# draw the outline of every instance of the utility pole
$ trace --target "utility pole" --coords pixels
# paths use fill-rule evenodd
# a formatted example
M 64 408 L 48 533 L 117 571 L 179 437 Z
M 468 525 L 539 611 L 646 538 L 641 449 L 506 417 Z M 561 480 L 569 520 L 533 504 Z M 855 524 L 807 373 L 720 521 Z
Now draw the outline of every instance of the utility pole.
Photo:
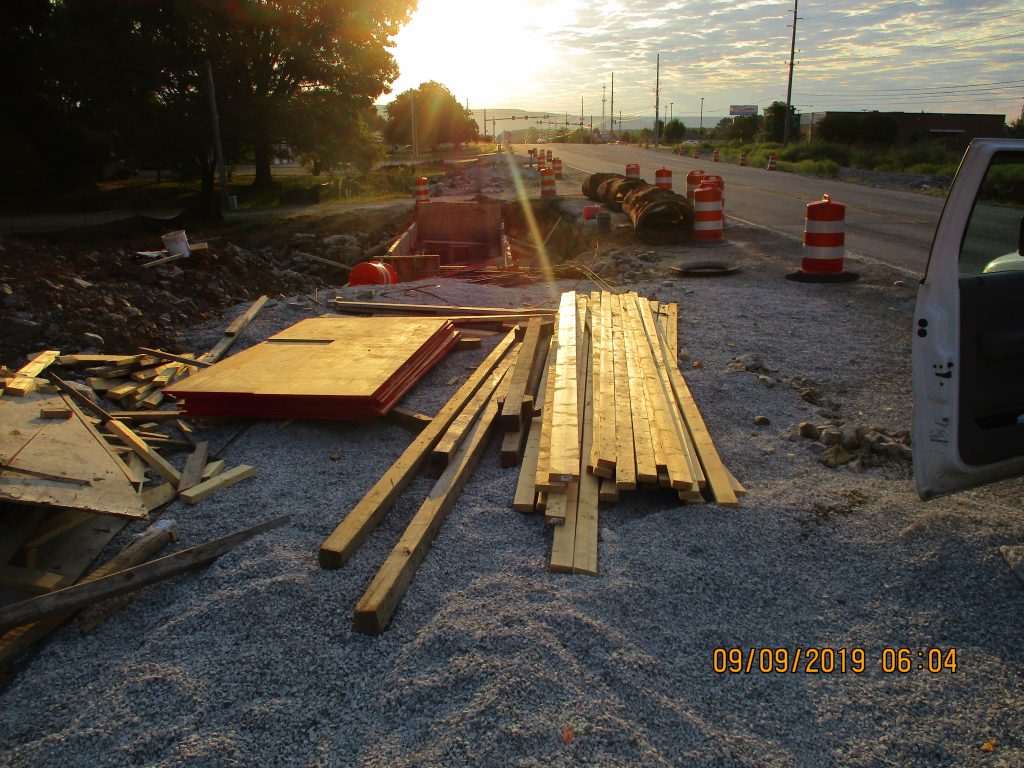
M 485 108 L 483 111 L 483 124 L 482 126 L 485 137 L 487 134 L 487 113 Z
M 669 119 L 670 121 L 674 119 L 673 114 L 673 112 L 674 102 L 670 102 L 669 109 Z
M 656 73 L 656 92 L 655 115 L 654 137 L 655 143 L 655 147 L 657 147 L 659 143 L 659 127 L 660 105 L 660 53 L 657 54 Z
M 605 95 L 606 91 L 606 87 L 603 83 L 602 88 L 602 107 L 601 124 L 600 122 L 602 132 L 604 131 L 605 115 L 605 104 L 606 100 Z
M 702 140 L 703 111 L 704 96 L 700 98 L 700 112 L 699 125 L 698 140 Z
M 220 131 L 219 116 L 217 111 L 215 91 L 211 62 L 207 58 L 206 65 L 208 80 L 211 115 L 212 120 L 216 158 L 218 168 L 221 203 L 221 211 L 228 209 L 228 191 L 226 179 L 226 175 Z
M 615 138 L 615 73 L 611 73 L 611 137 Z M 1021 115 L 1024 115 L 1024 106 L 1021 106 Z M 622 124 L 618 128 L 622 129 Z
M 783 138 L 783 146 L 788 144 L 790 129 L 790 119 L 793 77 L 795 58 L 795 45 L 797 28 L 798 12 L 798 0 L 794 0 L 791 46 L 787 92 L 786 109 L 784 117 Z

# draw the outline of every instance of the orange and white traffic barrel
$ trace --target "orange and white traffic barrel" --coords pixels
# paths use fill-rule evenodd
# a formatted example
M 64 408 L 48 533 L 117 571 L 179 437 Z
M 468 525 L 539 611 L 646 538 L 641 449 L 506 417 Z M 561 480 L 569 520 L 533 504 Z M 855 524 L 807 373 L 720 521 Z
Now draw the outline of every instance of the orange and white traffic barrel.
M 556 179 L 562 179 L 562 164 L 560 158 L 555 157 L 552 161 L 552 165 L 554 173 Z
M 640 178 L 640 168 L 638 164 L 627 164 L 625 168 L 625 176 L 628 178 Z
M 362 285 L 395 284 L 399 281 L 398 274 L 392 265 L 379 262 L 360 262 L 353 267 L 349 274 L 349 284 L 353 286 Z
M 414 194 L 416 202 L 429 202 L 430 197 L 429 193 L 428 178 L 421 176 L 416 178 L 414 184 Z
M 694 159 L 700 159 L 700 151 L 698 146 L 694 146 L 691 151 L 691 157 Z
M 672 171 L 663 167 L 655 171 L 655 186 L 662 189 L 672 190 L 673 186 L 672 177 Z
M 842 282 L 857 279 L 857 275 L 844 271 L 845 235 L 845 205 L 832 201 L 827 193 L 821 200 L 807 204 L 806 213 L 803 252 L 800 271 L 787 276 L 787 278 L 807 282 Z
M 725 206 L 724 195 L 725 186 L 724 179 L 718 175 L 706 175 L 701 183 L 707 182 L 712 184 L 719 188 L 722 194 L 722 203 L 723 211 Z
M 767 163 L 767 171 L 776 171 L 777 157 L 776 153 L 771 153 L 768 158 Z
M 713 150 L 712 157 L 713 162 L 720 162 L 720 153 L 718 148 L 714 148 Z
M 706 172 L 702 170 L 697 170 L 687 173 L 686 180 L 686 195 L 691 204 L 694 200 L 694 193 L 701 183 L 707 176 Z
M 550 149 L 546 151 L 546 160 L 549 166 L 552 163 L 553 159 L 553 153 Z
M 722 206 L 722 193 L 718 186 L 713 183 L 703 181 L 694 192 L 693 204 L 694 208 L 694 240 L 698 243 L 708 244 L 721 242 L 724 238 L 724 220 Z
M 742 167 L 746 167 L 748 163 L 747 160 L 747 151 L 741 151 L 739 155 L 738 165 Z
M 541 197 L 554 197 L 556 194 L 555 179 L 554 169 L 546 167 L 541 170 Z

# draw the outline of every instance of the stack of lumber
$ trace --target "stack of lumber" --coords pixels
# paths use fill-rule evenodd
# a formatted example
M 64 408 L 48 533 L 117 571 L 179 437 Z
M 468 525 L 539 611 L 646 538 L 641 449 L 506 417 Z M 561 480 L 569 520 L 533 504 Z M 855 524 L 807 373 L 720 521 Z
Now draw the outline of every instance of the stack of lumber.
M 356 318 L 348 317 L 323 317 L 304 320 L 263 342 L 168 387 L 166 391 L 179 399 L 188 416 L 235 418 L 285 418 L 369 420 L 385 414 L 399 402 L 406 392 L 457 344 L 460 333 L 445 318 L 425 317 Z
M 735 506 L 742 488 L 723 464 L 677 364 L 677 307 L 648 301 L 634 293 L 622 294 L 595 292 L 587 296 L 569 292 L 561 296 L 557 328 L 550 341 L 542 389 L 537 396 L 543 412 L 532 419 L 514 504 L 516 510 L 544 512 L 547 521 L 556 525 L 551 560 L 551 570 L 597 574 L 598 502 L 616 502 L 621 491 L 650 488 L 671 488 L 682 502 L 703 502 L 707 495 L 722 506 Z
M 434 317 L 442 317 L 456 326 L 508 331 L 532 317 L 541 317 L 550 320 L 554 314 L 554 310 L 543 308 L 519 308 L 514 310 L 505 308 L 451 305 L 447 306 L 433 305 L 390 303 L 336 299 L 334 303 L 335 311 L 343 314 L 370 315 L 376 317 L 394 316 L 413 317 L 429 316 Z

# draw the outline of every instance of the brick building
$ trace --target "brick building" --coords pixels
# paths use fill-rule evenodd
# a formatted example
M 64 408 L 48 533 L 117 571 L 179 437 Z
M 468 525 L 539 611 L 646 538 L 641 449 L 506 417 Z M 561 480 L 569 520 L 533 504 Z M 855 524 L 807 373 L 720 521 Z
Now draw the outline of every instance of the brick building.
M 923 140 L 939 140 L 958 150 L 964 150 L 973 138 L 1004 137 L 1005 115 L 999 114 L 937 113 L 921 113 L 864 111 L 852 112 L 823 111 L 800 114 L 801 137 L 806 139 L 814 135 L 813 127 L 818 124 L 827 116 L 857 117 L 872 114 L 889 118 L 895 123 L 897 130 L 896 143 L 908 144 Z

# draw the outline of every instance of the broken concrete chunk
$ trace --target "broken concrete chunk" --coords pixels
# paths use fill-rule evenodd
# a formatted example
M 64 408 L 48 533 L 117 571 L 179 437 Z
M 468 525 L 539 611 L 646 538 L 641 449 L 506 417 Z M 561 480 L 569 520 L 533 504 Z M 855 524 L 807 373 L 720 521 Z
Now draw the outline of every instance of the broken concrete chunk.
M 797 436 L 813 440 L 818 440 L 821 434 L 821 430 L 813 423 L 804 421 L 798 424 L 796 430 Z

